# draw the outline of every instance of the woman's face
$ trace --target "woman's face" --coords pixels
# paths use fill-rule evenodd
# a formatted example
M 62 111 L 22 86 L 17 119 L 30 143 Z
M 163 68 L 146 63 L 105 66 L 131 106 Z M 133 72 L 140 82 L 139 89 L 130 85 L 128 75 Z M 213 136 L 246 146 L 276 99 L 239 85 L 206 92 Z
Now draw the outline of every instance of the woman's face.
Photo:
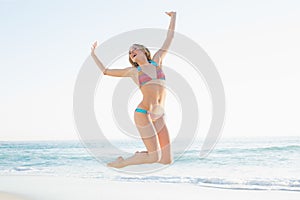
M 129 55 L 131 59 L 133 62 L 137 62 L 138 59 L 142 57 L 140 56 L 145 56 L 145 55 L 142 49 L 141 49 L 137 46 L 134 45 L 130 47 L 129 51 Z

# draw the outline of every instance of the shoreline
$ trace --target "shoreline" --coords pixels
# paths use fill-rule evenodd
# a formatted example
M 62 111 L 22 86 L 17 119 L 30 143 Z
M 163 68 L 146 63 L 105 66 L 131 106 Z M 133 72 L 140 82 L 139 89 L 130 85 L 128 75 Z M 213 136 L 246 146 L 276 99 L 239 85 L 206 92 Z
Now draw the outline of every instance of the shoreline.
M 125 182 L 111 181 L 92 178 L 54 177 L 56 176 L 29 176 L 25 175 L 19 176 L 2 176 L 0 178 L 0 200 L 50 200 L 61 200 L 74 199 L 72 200 L 87 199 L 91 200 L 96 199 L 115 199 L 120 198 L 133 200 L 135 199 L 140 200 L 141 198 L 146 200 L 159 199 L 171 199 L 175 200 L 188 198 L 198 200 L 204 197 L 207 199 L 214 199 L 218 198 L 236 200 L 244 199 L 263 200 L 267 199 L 278 200 L 296 200 L 300 199 L 300 192 L 288 191 L 262 190 L 248 190 L 220 189 L 201 186 L 197 186 L 190 184 L 165 183 Z M 4 195 L 8 197 L 3 199 Z

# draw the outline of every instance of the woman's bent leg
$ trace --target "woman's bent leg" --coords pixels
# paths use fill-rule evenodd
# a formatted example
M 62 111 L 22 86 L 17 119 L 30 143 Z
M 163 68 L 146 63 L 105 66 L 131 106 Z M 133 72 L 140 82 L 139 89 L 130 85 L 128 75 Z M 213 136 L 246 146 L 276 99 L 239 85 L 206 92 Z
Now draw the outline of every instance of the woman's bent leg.
M 108 164 L 108 166 L 113 167 L 119 168 L 124 167 L 130 165 L 144 164 L 149 163 L 154 163 L 160 161 L 161 155 L 161 154 L 158 137 L 155 128 L 149 115 L 144 113 L 139 112 L 135 112 L 134 117 L 135 123 L 148 152 L 141 153 L 137 153 L 132 156 L 128 158 L 124 159 L 120 157 L 115 161 L 111 163 Z
M 160 118 L 154 121 L 153 122 L 154 125 L 157 132 L 158 137 L 162 154 L 159 162 L 163 164 L 171 164 L 173 159 L 172 156 L 171 150 L 169 133 L 164 119 L 164 116 L 161 116 Z

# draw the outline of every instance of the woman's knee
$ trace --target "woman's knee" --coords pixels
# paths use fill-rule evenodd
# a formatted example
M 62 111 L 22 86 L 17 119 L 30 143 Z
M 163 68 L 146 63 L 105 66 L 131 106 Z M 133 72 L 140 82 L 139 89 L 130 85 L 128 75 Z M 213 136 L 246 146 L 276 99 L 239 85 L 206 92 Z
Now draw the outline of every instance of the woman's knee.
M 148 152 L 148 154 L 149 162 L 152 163 L 159 162 L 161 160 L 162 156 L 161 152 L 162 151 L 158 150 L 153 152 Z
M 171 152 L 163 152 L 163 153 L 159 162 L 162 164 L 171 164 L 173 162 L 173 158 L 172 157 Z
M 166 159 L 161 159 L 159 162 L 159 163 L 167 165 L 170 164 L 172 164 L 173 160 L 170 158 Z

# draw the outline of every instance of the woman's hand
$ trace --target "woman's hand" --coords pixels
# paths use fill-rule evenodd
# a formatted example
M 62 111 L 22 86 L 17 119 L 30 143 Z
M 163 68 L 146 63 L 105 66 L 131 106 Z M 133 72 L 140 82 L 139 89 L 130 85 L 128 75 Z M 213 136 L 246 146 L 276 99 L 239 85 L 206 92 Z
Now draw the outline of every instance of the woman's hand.
M 95 50 L 97 46 L 97 41 L 95 41 L 92 46 L 91 49 L 91 55 L 95 55 Z
M 170 12 L 165 12 L 167 15 L 171 17 L 171 18 L 176 16 L 176 12 L 172 11 Z

